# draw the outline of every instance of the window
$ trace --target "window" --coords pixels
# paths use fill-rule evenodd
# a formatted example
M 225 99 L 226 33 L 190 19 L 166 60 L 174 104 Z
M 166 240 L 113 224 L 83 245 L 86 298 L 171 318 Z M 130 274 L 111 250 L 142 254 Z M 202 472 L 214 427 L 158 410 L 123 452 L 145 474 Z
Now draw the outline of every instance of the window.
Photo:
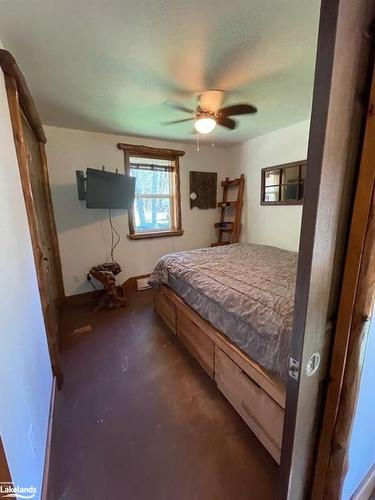
M 121 144 L 117 146 L 125 152 L 125 168 L 127 173 L 136 178 L 135 199 L 133 210 L 129 211 L 129 239 L 136 239 L 182 235 L 181 222 L 179 165 L 179 158 L 184 152 L 171 150 Z
M 175 229 L 173 216 L 174 210 L 174 184 L 173 179 L 174 175 L 172 162 L 168 160 L 160 160 L 144 158 L 130 157 L 129 161 L 130 175 L 136 178 L 136 188 L 134 210 L 134 224 L 135 232 L 158 231 L 170 231 Z
M 306 174 L 306 161 L 300 161 L 273 167 L 263 168 L 261 172 L 261 205 L 297 205 L 303 203 L 304 191 L 304 186 Z

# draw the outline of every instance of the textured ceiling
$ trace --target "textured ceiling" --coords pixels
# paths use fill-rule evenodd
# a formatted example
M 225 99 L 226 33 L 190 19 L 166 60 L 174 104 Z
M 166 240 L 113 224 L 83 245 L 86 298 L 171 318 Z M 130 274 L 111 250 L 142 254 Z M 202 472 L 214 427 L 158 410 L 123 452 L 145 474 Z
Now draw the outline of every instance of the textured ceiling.
M 208 89 L 221 89 L 226 91 L 225 103 L 250 102 L 258 107 L 258 114 L 238 118 L 239 126 L 236 131 L 218 130 L 214 137 L 216 142 L 226 143 L 239 142 L 308 118 L 310 112 L 320 1 L 316 0 L 106 0 L 0 0 L 0 36 L 6 48 L 13 53 L 26 77 L 45 124 L 65 127 L 185 141 L 194 140 L 191 123 L 163 126 L 161 122 L 187 117 L 184 113 L 171 109 L 164 101 L 177 100 L 190 107 L 195 105 L 194 95 Z

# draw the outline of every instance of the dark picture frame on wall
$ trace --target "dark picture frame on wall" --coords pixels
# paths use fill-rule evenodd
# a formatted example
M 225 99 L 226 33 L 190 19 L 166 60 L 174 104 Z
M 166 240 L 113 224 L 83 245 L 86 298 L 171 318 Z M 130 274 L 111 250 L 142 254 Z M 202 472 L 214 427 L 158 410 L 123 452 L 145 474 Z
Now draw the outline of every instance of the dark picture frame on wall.
M 302 205 L 304 196 L 304 187 L 306 176 L 306 160 L 293 162 L 275 166 L 263 168 L 261 171 L 261 196 L 260 201 L 261 205 Z
M 190 171 L 190 208 L 198 207 L 200 209 L 208 209 L 217 207 L 217 172 L 212 172 Z

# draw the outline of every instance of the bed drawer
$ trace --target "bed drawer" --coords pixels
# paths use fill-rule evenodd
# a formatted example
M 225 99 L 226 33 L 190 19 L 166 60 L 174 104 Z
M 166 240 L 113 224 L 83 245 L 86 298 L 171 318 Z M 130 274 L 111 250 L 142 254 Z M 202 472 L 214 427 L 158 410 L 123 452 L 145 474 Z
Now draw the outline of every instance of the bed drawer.
M 280 456 L 284 417 L 284 412 L 282 408 L 251 379 L 222 351 L 217 347 L 215 347 L 215 379 L 220 390 L 240 415 L 249 427 L 273 457 L 277 463 L 280 463 Z
M 203 333 L 187 315 L 181 311 L 179 311 L 177 319 L 177 335 L 189 351 L 197 360 L 212 379 L 214 375 L 214 343 L 207 335 Z
M 155 296 L 155 308 L 157 312 L 174 334 L 176 335 L 176 307 L 174 303 L 164 294 L 162 290 L 159 290 Z

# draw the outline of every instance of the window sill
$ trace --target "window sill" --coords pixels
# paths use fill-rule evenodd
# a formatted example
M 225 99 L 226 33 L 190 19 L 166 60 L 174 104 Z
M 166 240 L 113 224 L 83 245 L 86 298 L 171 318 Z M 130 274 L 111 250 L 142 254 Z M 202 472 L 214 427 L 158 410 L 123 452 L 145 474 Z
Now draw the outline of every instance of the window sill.
M 171 231 L 148 232 L 142 233 L 129 234 L 128 237 L 129 239 L 133 240 L 150 239 L 154 238 L 167 237 L 182 236 L 184 232 L 183 230 L 173 230 Z
M 288 200 L 284 201 L 277 201 L 271 202 L 261 201 L 260 205 L 261 204 L 263 206 L 278 206 L 282 205 L 289 206 L 294 206 L 303 205 L 303 200 L 292 200 L 286 201 Z

